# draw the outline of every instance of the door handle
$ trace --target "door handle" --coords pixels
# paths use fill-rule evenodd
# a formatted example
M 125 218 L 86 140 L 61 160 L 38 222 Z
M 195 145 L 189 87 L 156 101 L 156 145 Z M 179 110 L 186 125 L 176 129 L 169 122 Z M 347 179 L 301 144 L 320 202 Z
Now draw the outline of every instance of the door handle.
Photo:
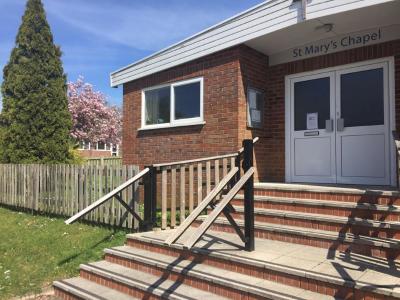
M 328 119 L 330 120 L 325 120 L 325 126 L 326 132 L 333 132 L 334 128 L 333 125 L 334 127 L 334 120 L 332 119 Z
M 337 118 L 337 131 L 343 131 L 344 129 L 344 120 L 343 118 L 339 118 L 338 120 Z

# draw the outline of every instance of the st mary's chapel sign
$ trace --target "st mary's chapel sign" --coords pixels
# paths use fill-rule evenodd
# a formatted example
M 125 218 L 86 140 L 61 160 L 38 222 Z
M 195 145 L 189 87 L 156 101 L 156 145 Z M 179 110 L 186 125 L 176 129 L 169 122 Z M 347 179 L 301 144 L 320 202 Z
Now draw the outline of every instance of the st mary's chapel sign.
M 336 36 L 331 38 L 310 43 L 281 52 L 270 55 L 269 59 L 270 65 L 274 65 L 308 58 L 332 53 L 354 48 L 361 47 L 393 40 L 400 38 L 400 26 L 398 25 L 373 29 L 359 32 Z

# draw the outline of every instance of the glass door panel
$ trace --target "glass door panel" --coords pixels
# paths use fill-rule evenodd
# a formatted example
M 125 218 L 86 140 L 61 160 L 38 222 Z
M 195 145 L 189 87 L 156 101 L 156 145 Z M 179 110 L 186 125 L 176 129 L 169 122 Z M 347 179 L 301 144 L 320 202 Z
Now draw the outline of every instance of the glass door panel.
M 371 126 L 384 124 L 384 93 L 383 72 L 383 68 L 355 72 L 341 75 L 340 80 L 341 92 L 340 90 L 341 100 L 341 117 L 344 121 L 344 127 Z
M 318 113 L 318 129 L 325 129 L 325 121 L 330 119 L 330 80 L 329 76 L 324 78 L 321 78 L 297 82 L 294 85 L 294 99 L 295 121 L 295 130 L 298 131 L 307 130 L 307 114 L 312 113 Z

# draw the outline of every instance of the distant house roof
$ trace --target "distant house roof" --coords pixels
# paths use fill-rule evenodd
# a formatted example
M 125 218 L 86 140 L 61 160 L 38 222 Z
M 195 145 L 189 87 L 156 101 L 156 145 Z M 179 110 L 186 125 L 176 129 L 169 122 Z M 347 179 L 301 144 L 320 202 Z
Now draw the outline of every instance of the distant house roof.
M 303 10 L 302 1 L 294 0 L 272 0 L 264 2 L 175 44 L 134 63 L 124 67 L 110 74 L 111 86 L 115 87 L 130 81 L 138 79 L 205 56 L 239 44 L 246 43 L 250 44 L 261 37 L 275 34 L 281 30 L 306 21 L 315 20 L 328 16 L 379 4 L 397 1 L 395 0 L 306 0 L 307 4 L 305 13 Z

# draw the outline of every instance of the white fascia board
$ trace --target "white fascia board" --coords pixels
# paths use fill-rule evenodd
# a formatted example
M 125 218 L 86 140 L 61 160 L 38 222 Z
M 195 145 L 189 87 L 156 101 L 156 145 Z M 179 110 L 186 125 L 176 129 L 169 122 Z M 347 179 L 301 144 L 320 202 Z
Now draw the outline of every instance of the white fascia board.
M 313 19 L 320 18 L 326 16 L 344 12 L 362 8 L 375 5 L 397 1 L 399 0 L 315 0 L 307 6 L 307 19 Z
M 294 25 L 302 21 L 299 15 L 301 7 L 299 2 L 293 3 L 293 0 L 272 0 L 260 4 L 240 14 L 218 24 L 176 44 L 139 61 L 116 71 L 110 74 L 111 86 L 117 86 L 167 69 L 176 66 L 186 63 L 205 56 L 246 42 L 250 40 L 287 27 Z M 307 19 L 314 19 L 329 15 L 343 12 L 368 6 L 397 0 L 316 0 L 307 5 Z

